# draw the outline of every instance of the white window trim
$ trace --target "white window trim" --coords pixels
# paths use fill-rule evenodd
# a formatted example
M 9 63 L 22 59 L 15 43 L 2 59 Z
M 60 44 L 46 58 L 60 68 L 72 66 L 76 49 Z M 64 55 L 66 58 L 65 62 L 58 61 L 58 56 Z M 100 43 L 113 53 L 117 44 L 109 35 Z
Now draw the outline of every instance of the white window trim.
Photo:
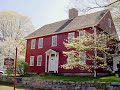
M 52 47 L 57 46 L 57 35 L 53 35 L 55 36 L 52 36 Z M 54 38 L 56 39 L 55 44 L 53 43 L 54 41 L 53 42 Z
M 70 32 L 72 33 L 68 33 L 68 43 L 70 43 L 74 40 L 70 40 L 76 37 L 75 36 L 75 32 Z
M 37 66 L 43 66 L 42 65 L 42 55 L 38 55 L 37 58 Z M 40 56 L 41 58 L 41 64 L 39 65 L 38 62 Z
M 35 49 L 36 43 L 36 39 L 32 39 L 31 42 L 31 49 Z M 33 42 L 35 42 L 34 46 L 32 46 L 33 44 Z
M 30 56 L 30 66 L 35 66 L 34 65 L 34 56 Z M 32 65 L 31 60 L 33 57 L 33 65 Z
M 85 57 L 84 55 L 84 60 L 82 61 L 83 60 L 79 60 L 79 63 L 86 64 L 86 52 L 79 52 L 79 56 L 81 53 L 84 53 Z
M 38 48 L 43 48 L 43 38 L 39 38 L 39 40 L 38 40 Z M 42 43 L 40 44 L 40 43 Z M 41 45 L 41 46 L 40 46 Z

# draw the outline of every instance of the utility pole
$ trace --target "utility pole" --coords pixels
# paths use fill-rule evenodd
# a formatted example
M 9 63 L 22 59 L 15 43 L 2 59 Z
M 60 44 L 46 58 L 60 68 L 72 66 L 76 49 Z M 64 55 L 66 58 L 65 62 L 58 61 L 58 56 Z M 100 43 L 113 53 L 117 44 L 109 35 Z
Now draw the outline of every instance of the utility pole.
M 14 62 L 14 90 L 16 90 L 16 71 L 17 59 L 17 46 L 16 48 L 16 54 Z

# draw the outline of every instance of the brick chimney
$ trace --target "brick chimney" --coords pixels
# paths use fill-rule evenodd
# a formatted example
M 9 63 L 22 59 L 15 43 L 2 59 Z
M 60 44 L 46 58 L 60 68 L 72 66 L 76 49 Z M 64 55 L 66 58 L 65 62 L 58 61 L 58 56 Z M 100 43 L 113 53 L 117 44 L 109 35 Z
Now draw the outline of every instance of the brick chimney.
M 78 10 L 74 8 L 70 9 L 69 10 L 69 19 L 70 19 L 74 18 L 78 16 Z

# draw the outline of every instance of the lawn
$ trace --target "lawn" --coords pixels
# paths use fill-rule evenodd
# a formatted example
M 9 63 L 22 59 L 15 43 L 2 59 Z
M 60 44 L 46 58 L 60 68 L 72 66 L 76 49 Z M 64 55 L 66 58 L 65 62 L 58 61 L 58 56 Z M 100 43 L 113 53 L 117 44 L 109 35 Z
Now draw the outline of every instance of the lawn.
M 76 81 L 80 82 L 85 81 L 91 81 L 95 82 L 93 81 L 107 82 L 120 82 L 120 77 L 110 76 L 98 77 L 96 78 L 92 76 L 59 76 L 51 75 L 41 76 L 38 75 L 34 76 L 30 77 L 32 78 L 28 77 L 23 77 L 26 79 L 34 79 L 38 80 L 36 79 L 47 80 L 57 80 L 70 81 Z
M 13 90 L 13 87 L 12 86 L 8 86 L 0 85 L 0 90 Z M 27 90 L 29 89 L 22 88 L 18 88 L 15 90 Z

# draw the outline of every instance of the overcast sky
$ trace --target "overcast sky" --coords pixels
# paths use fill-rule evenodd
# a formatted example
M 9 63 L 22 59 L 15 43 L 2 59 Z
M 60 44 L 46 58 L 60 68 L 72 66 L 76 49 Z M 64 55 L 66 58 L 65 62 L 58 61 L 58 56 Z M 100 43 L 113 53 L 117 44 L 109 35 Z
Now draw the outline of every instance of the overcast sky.
M 22 14 L 26 15 L 30 17 L 36 29 L 48 23 L 50 23 L 54 22 L 68 18 L 67 15 L 67 8 L 69 1 L 70 0 L 0 0 L 0 11 L 7 10 L 13 10 Z
M 25 15 L 30 17 L 33 24 L 36 30 L 37 29 L 41 27 L 46 24 L 51 23 L 58 21 L 63 20 L 68 18 L 68 12 L 67 14 L 68 9 L 73 7 L 73 6 L 70 2 L 70 0 L 0 0 L 0 11 L 7 10 L 12 10 Z M 76 5 L 79 7 L 83 5 L 87 6 L 90 5 L 94 6 L 95 5 L 90 3 L 91 2 L 93 2 L 96 0 L 89 0 L 90 1 L 90 2 L 88 2 L 88 0 L 81 0 L 80 0 L 79 4 Z M 100 9 L 96 9 L 98 10 L 94 10 L 91 12 L 97 11 Z M 103 0 L 99 0 L 99 2 L 101 1 Z

